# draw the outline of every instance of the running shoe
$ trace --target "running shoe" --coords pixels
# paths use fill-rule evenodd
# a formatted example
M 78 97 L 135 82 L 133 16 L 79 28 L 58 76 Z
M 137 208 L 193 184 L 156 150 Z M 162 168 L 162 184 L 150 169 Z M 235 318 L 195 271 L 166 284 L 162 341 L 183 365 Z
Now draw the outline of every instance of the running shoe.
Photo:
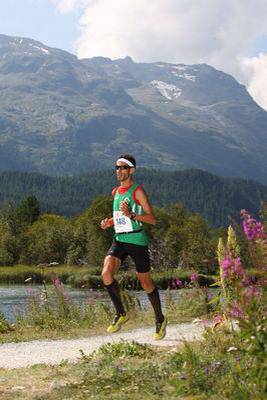
M 156 331 L 154 335 L 154 340 L 160 340 L 164 338 L 166 334 L 167 319 L 165 316 L 163 322 L 156 322 Z
M 115 315 L 114 319 L 111 325 L 107 328 L 107 332 L 110 333 L 114 333 L 120 330 L 122 325 L 127 322 L 129 318 L 128 314 L 124 314 L 126 315 Z

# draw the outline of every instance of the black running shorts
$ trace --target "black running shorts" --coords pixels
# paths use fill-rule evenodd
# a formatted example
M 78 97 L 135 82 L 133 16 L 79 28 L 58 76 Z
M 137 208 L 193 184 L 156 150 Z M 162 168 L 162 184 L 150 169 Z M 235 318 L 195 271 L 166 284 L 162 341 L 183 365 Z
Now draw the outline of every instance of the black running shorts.
M 149 272 L 150 268 L 150 261 L 148 249 L 148 246 L 143 246 L 129 243 L 125 243 L 114 240 L 107 254 L 115 257 L 121 260 L 122 263 L 129 255 L 133 259 L 136 267 L 137 272 L 144 273 Z

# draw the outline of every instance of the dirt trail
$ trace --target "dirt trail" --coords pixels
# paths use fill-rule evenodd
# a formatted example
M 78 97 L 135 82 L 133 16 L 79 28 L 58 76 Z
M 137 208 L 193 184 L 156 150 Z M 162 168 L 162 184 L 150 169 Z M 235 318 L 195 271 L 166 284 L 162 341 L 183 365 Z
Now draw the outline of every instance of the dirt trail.
M 191 323 L 184 323 L 186 324 L 169 325 L 167 329 L 167 334 L 165 338 L 160 341 L 153 340 L 154 327 L 136 329 L 129 332 L 125 332 L 121 331 L 114 334 L 101 335 L 78 339 L 42 340 L 38 340 L 29 342 L 9 343 L 0 345 L 0 368 L 12 369 L 15 368 L 27 367 L 36 364 L 58 364 L 63 360 L 68 360 L 74 363 L 81 356 L 80 349 L 86 354 L 91 353 L 99 348 L 102 344 L 119 342 L 121 339 L 129 341 L 133 340 L 137 342 L 160 346 L 176 346 L 184 339 L 191 341 L 202 338 L 203 328 L 198 325 Z

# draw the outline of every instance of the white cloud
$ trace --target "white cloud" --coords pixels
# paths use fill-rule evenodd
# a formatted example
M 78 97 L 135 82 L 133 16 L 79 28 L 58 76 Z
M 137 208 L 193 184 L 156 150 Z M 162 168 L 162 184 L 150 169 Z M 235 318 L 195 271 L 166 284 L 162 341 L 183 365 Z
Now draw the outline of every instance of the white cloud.
M 258 57 L 246 58 L 241 59 L 241 68 L 243 68 L 244 74 L 244 78 L 245 80 L 247 75 L 247 80 L 245 83 L 247 84 L 248 90 L 251 95 L 259 105 L 267 110 L 267 54 L 261 53 Z
M 80 58 L 96 56 L 100 55 L 112 58 L 118 58 L 130 55 L 137 61 L 158 61 L 177 62 L 189 64 L 204 62 L 224 71 L 232 74 L 241 82 L 246 83 L 256 101 L 266 104 L 267 100 L 267 91 L 260 90 L 265 74 L 266 64 L 264 56 L 249 58 L 248 53 L 253 42 L 260 36 L 267 33 L 267 0 L 132 0 L 48 0 L 57 4 L 62 12 L 68 12 L 77 7 L 83 8 L 83 14 L 80 21 L 81 34 L 77 41 L 76 51 Z

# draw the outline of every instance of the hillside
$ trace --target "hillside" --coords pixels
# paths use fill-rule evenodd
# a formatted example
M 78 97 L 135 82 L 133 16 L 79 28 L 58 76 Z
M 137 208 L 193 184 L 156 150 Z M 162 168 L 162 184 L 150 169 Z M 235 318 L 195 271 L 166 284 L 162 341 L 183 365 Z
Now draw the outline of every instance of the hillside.
M 79 60 L 76 56 L 62 50 L 52 48 L 30 39 L 0 35 L 0 170 L 13 170 L 37 172 L 55 176 L 84 173 L 89 171 L 110 168 L 116 156 L 122 152 L 129 151 L 136 155 L 139 166 L 171 170 L 200 169 L 224 176 L 234 176 L 255 179 L 267 185 L 267 112 L 260 108 L 249 95 L 244 86 L 240 85 L 233 77 L 204 64 L 196 65 L 157 63 L 136 63 L 129 57 L 116 60 L 100 57 Z
M 227 178 L 219 177 L 209 173 L 198 170 L 191 170 L 167 172 L 156 170 L 140 169 L 136 174 L 136 181 L 140 181 L 147 192 L 153 205 L 162 207 L 177 202 L 183 202 L 190 211 L 200 213 L 206 217 L 210 224 L 214 226 L 227 225 L 230 217 L 239 221 L 239 209 L 246 208 L 252 213 L 258 213 L 262 201 L 267 201 L 267 187 L 253 181 L 234 178 Z M 0 208 L 6 201 L 11 201 L 17 205 L 24 196 L 35 195 L 41 203 L 42 212 L 51 212 L 68 216 L 77 215 L 87 208 L 95 197 L 101 194 L 109 194 L 116 183 L 115 174 L 110 171 L 98 171 L 90 173 L 71 177 L 51 177 L 35 173 L 5 172 L 0 173 Z

